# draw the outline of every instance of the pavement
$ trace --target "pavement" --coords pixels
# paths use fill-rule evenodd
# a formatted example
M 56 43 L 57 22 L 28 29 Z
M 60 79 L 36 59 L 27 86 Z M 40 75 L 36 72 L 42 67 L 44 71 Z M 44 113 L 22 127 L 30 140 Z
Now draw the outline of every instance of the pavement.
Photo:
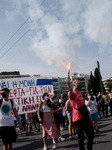
M 93 146 L 93 150 L 112 150 L 112 117 L 108 117 L 108 118 L 101 119 L 98 123 L 99 129 L 101 132 L 100 134 L 95 134 L 95 136 Z M 25 132 L 18 130 L 20 129 L 15 129 L 17 130 L 18 138 L 16 142 L 16 143 L 13 144 L 13 150 L 42 150 L 43 148 L 42 132 L 37 132 L 37 131 L 34 127 L 33 129 L 33 133 L 28 136 L 25 135 Z M 74 150 L 72 149 L 78 150 L 78 141 L 77 137 L 71 140 L 68 139 L 68 129 L 63 130 L 65 131 L 61 131 L 62 135 L 62 136 L 66 138 L 65 141 L 61 142 L 58 143 L 58 147 L 57 150 Z M 52 143 L 52 139 L 48 139 L 47 142 L 48 150 L 52 149 L 53 144 Z M 0 150 L 2 150 L 2 142 L 0 138 Z M 85 148 L 86 146 L 86 138 L 85 140 Z

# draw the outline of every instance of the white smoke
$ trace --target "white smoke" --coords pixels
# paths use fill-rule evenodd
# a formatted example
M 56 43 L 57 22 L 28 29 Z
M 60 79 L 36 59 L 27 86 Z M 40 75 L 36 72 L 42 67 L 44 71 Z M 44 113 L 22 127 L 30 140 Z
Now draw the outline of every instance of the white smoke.
M 16 0 L 14 3 L 13 7 L 18 8 L 18 9 L 17 13 L 12 12 L 8 13 L 8 9 L 6 14 L 15 14 L 17 15 L 19 11 L 26 13 L 30 16 L 31 20 L 30 25 L 30 27 L 32 31 L 32 49 L 36 54 L 36 55 L 49 64 L 54 64 L 58 66 L 62 66 L 70 62 L 72 63 L 72 65 L 76 64 L 77 57 L 77 53 L 83 45 L 84 44 L 83 40 L 87 40 L 90 43 L 96 43 L 99 49 L 97 50 L 101 53 L 108 53 L 112 54 L 112 16 L 112 0 L 76 0 L 46 0 L 40 8 L 40 4 L 42 3 L 42 0 L 36 1 L 38 0 L 25 0 L 24 3 L 20 0 Z M 24 11 L 23 9 L 23 5 L 25 9 Z M 40 18 L 44 15 L 46 15 L 42 18 Z M 48 9 L 53 8 L 50 10 Z M 46 11 L 49 10 L 49 12 Z
M 112 52 L 112 47 L 111 49 L 112 43 L 112 11 L 112 1 L 110 0 L 98 0 L 100 1 L 95 0 L 88 3 L 87 8 L 83 14 L 84 22 L 84 32 L 85 36 L 89 41 L 94 42 L 99 44 L 99 52 Z
M 95 1 L 89 0 L 82 0 L 84 1 L 74 0 L 69 1 L 67 0 L 62 0 L 61 2 L 57 1 L 56 5 L 58 6 L 58 12 L 53 14 L 52 12 L 56 9 L 53 10 L 45 17 L 48 22 L 48 26 L 42 19 L 41 23 L 42 27 L 37 33 L 34 39 L 33 40 L 33 49 L 40 58 L 45 61 L 49 64 L 63 65 L 64 64 L 70 62 L 74 65 L 75 64 L 77 59 L 76 56 L 77 51 L 81 48 L 82 44 L 82 39 L 85 38 L 89 42 L 93 42 L 99 45 L 99 53 L 107 51 L 110 53 L 111 52 L 112 38 L 112 16 L 111 18 L 112 10 L 112 1 L 110 0 L 98 0 L 100 1 L 94 0 Z M 37 10 L 33 9 L 35 15 L 38 16 Z M 41 7 L 41 11 L 43 11 Z M 37 23 L 37 27 L 38 29 L 38 25 Z M 43 14 L 45 13 L 44 11 Z M 30 14 L 32 17 L 31 13 Z
M 61 5 L 58 0 L 56 3 L 52 2 L 50 6 L 47 8 L 51 8 L 53 7 L 45 17 L 45 18 L 40 20 L 41 27 L 35 22 L 38 21 L 39 17 L 37 17 L 37 20 L 36 20 L 36 16 L 38 16 L 38 15 L 37 8 L 33 7 L 33 14 L 32 11 L 32 5 L 30 2 L 30 6 L 31 10 L 29 10 L 30 14 L 30 16 L 32 19 L 34 23 L 33 29 L 37 31 L 37 33 L 33 39 L 33 43 L 32 48 L 41 59 L 51 65 L 51 64 L 55 64 L 57 66 L 63 66 L 69 64 L 67 63 L 71 63 L 73 65 L 77 64 L 76 63 L 76 50 L 77 50 L 81 47 L 82 43 L 81 40 L 81 36 L 78 34 L 76 33 L 78 32 L 80 28 L 80 24 L 76 22 L 72 19 L 74 19 L 73 14 L 75 13 L 70 11 L 72 10 L 66 10 L 66 2 L 68 1 L 63 1 Z M 42 7 L 40 8 L 38 8 L 38 11 L 44 14 L 46 14 L 45 13 Z M 77 15 L 76 18 L 77 20 Z

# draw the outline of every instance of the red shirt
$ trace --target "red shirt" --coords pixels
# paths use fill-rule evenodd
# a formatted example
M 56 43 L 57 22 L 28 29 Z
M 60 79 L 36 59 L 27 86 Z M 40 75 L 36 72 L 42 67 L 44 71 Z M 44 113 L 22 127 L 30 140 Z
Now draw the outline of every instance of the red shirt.
M 80 108 L 80 106 L 85 104 L 84 101 L 82 94 L 78 91 L 73 91 L 73 95 L 72 93 L 71 97 L 69 92 L 68 95 L 70 102 L 72 106 L 78 109 Z M 75 122 L 83 117 L 81 113 L 77 110 L 73 108 L 73 117 L 72 118 L 73 122 Z

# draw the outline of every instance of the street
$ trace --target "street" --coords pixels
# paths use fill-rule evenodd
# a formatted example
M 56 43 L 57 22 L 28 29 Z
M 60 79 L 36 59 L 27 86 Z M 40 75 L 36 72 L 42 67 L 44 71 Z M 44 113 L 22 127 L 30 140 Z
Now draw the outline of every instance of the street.
M 93 146 L 93 150 L 104 150 L 104 149 L 108 150 L 112 150 L 112 117 L 108 117 L 108 118 L 101 119 L 98 123 L 99 129 L 102 132 L 99 134 L 95 134 L 94 142 Z M 37 132 L 37 130 L 33 128 L 33 133 L 28 136 L 25 135 L 25 132 L 21 131 L 17 129 L 18 137 L 17 141 L 13 145 L 13 150 L 41 150 L 43 149 L 42 132 Z M 76 136 L 75 139 L 71 140 L 68 139 L 68 131 L 67 129 L 63 131 L 61 131 L 63 137 L 67 138 L 66 139 L 65 141 L 61 142 L 58 143 L 58 150 L 74 150 L 72 149 L 78 150 L 78 141 Z M 48 139 L 48 144 L 47 142 L 48 148 L 48 149 L 52 149 L 52 140 L 50 139 Z M 2 142 L 0 138 L 0 150 L 2 150 Z M 85 147 L 86 145 L 86 139 L 85 141 Z

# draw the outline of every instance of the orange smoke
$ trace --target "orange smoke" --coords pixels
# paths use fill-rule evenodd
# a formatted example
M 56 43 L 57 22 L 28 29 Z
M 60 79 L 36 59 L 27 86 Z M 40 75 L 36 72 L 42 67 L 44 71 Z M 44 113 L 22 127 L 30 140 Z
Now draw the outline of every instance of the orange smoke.
M 66 70 L 70 70 L 71 64 L 70 63 L 64 66 L 64 67 L 68 69 Z

